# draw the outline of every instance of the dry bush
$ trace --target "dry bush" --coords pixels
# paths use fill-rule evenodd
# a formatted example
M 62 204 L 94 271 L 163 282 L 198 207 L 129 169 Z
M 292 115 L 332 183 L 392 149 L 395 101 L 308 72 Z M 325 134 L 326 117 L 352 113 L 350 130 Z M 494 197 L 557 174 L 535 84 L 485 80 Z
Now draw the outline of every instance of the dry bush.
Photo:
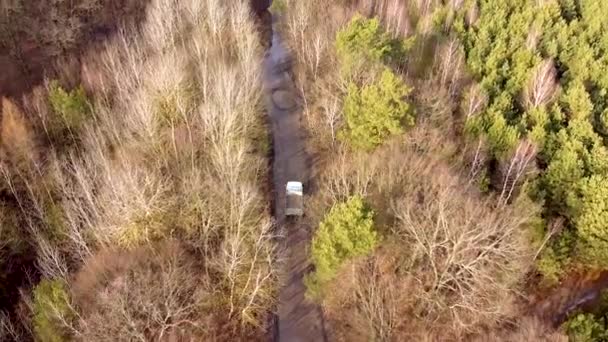
M 209 318 L 201 307 L 209 286 L 204 279 L 199 279 L 193 259 L 179 244 L 169 244 L 156 250 L 148 249 L 125 253 L 102 254 L 100 259 L 92 258 L 78 275 L 72 289 L 76 304 L 80 308 L 79 316 L 75 325 L 75 339 L 84 341 L 181 340 L 187 338 L 202 337 Z
M 569 340 L 567 336 L 538 320 L 537 318 L 529 316 L 523 316 L 514 322 L 513 325 L 506 328 L 498 332 L 494 331 L 490 333 L 483 334 L 475 338 L 471 340 L 475 342 L 490 341 L 524 342 L 532 341 L 545 342 L 565 342 Z
M 6 98 L 2 98 L 2 121 L 0 133 L 2 148 L 3 159 L 7 157 L 17 164 L 25 162 L 34 162 L 38 159 L 36 153 L 38 152 L 36 148 L 36 143 L 32 129 L 23 112 L 10 100 Z
M 368 341 L 372 340 L 385 341 L 395 340 L 397 336 L 405 337 L 400 333 L 411 326 L 405 318 L 410 315 L 412 298 L 408 294 L 414 284 L 399 278 L 393 271 L 398 265 L 390 248 L 384 248 L 366 260 L 358 260 L 344 266 L 333 283 L 328 293 L 333 293 L 324 304 L 326 316 L 335 329 L 332 333 L 334 339 L 338 341 Z
M 78 318 L 72 329 L 78 340 L 86 341 L 141 340 L 242 340 L 259 338 L 262 330 L 242 329 L 238 319 L 226 315 L 225 307 L 230 289 L 236 290 L 230 295 L 237 296 L 243 288 L 216 280 L 200 270 L 209 268 L 204 261 L 187 251 L 184 245 L 177 242 L 165 243 L 161 246 L 138 248 L 127 252 L 119 250 L 103 250 L 86 261 L 82 268 L 76 275 L 71 287 L 74 303 L 78 309 Z M 251 295 L 244 299 L 251 307 L 233 307 L 249 315 L 260 308 L 254 306 L 260 303 Z M 258 286 L 258 291 L 262 291 L 265 284 L 257 276 L 251 286 Z M 211 272 L 221 270 L 213 268 Z M 238 274 L 237 268 L 233 274 Z

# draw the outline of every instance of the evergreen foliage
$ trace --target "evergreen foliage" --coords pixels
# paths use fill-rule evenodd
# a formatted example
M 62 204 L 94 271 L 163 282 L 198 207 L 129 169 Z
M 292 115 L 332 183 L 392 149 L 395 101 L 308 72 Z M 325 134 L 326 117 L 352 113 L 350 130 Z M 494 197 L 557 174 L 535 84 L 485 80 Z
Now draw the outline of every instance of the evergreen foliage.
M 368 255 L 377 245 L 378 239 L 373 220 L 374 212 L 365 205 L 362 196 L 353 196 L 343 203 L 336 204 L 324 218 L 316 232 L 312 242 L 312 260 L 316 270 L 307 280 L 308 294 L 314 297 L 322 296 L 323 286 L 333 279 L 340 268 L 347 260 L 357 257 Z
M 390 69 L 385 69 L 375 83 L 360 88 L 351 82 L 344 103 L 345 126 L 340 135 L 341 139 L 356 149 L 370 150 L 381 144 L 390 136 L 401 133 L 404 127 L 411 127 L 414 123 L 414 116 L 409 104 L 404 100 L 411 90 Z
M 55 115 L 50 120 L 50 133 L 53 138 L 62 138 L 63 135 L 70 134 L 74 134 L 78 132 L 82 126 L 91 115 L 91 107 L 89 103 L 85 92 L 82 86 L 77 87 L 69 91 L 60 86 L 58 81 L 52 81 L 49 86 L 49 101 L 52 109 Z
M 335 45 L 338 58 L 343 75 L 347 77 L 363 68 L 367 68 L 371 65 L 377 64 L 388 63 L 393 59 L 402 55 L 407 48 L 406 43 L 397 39 L 393 39 L 382 27 L 378 18 L 368 19 L 356 14 L 351 20 L 348 25 L 337 33 Z
M 581 251 L 583 255 L 590 263 L 597 264 L 601 266 L 608 266 L 608 176 L 594 175 L 581 181 L 579 187 L 580 196 L 577 200 L 576 205 L 576 213 L 574 219 L 580 240 Z
M 574 316 L 567 321 L 564 326 L 569 336 L 570 341 L 577 342 L 593 342 L 608 341 L 608 329 L 605 317 L 597 317 L 593 314 L 587 314 L 581 313 Z
M 608 262 L 605 240 L 608 235 L 607 218 L 608 168 L 606 143 L 608 99 L 608 22 L 603 19 L 608 13 L 608 2 L 599 0 L 569 0 L 534 2 L 523 0 L 504 1 L 498 0 L 479 0 L 479 16 L 474 23 L 464 20 L 471 6 L 464 6 L 451 27 L 459 36 L 465 48 L 467 65 L 488 97 L 488 106 L 480 115 L 467 119 L 465 132 L 486 138 L 493 157 L 500 159 L 515 146 L 520 138 L 529 138 L 541 147 L 540 156 L 541 165 L 546 166 L 540 177 L 538 197 L 545 205 L 545 213 L 549 216 L 562 216 L 567 219 L 568 227 L 578 239 L 576 251 L 587 263 L 605 266 Z M 544 82 L 557 82 L 557 93 L 556 99 L 533 108 L 520 105 L 526 86 L 536 76 L 535 71 L 543 61 L 554 63 L 557 71 L 557 80 L 540 80 L 537 84 Z M 558 259 L 550 249 L 541 260 L 542 268 L 549 270 L 562 262 L 549 262 Z M 547 275 L 560 272 L 548 271 Z
M 67 333 L 61 321 L 66 319 L 70 320 L 72 316 L 72 310 L 69 303 L 69 295 L 65 284 L 60 280 L 42 280 L 35 288 L 33 292 L 33 311 L 34 315 L 33 319 L 34 331 L 37 340 L 43 342 L 61 342 L 66 340 Z

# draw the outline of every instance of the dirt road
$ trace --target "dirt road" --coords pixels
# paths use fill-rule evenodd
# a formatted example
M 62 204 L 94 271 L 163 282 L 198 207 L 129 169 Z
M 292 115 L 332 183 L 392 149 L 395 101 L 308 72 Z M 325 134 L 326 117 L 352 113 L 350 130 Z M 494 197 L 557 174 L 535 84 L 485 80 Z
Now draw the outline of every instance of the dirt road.
M 279 295 L 278 316 L 278 340 L 287 342 L 326 341 L 320 308 L 304 299 L 305 289 L 303 278 L 309 265 L 308 252 L 310 237 L 307 229 L 296 223 L 286 222 L 284 214 L 285 192 L 285 185 L 288 180 L 301 181 L 306 186 L 310 172 L 300 120 L 302 114 L 295 101 L 296 91 L 288 72 L 289 64 L 289 57 L 278 35 L 274 32 L 272 46 L 264 64 L 268 111 L 272 126 L 274 153 L 273 173 L 275 194 L 275 215 L 280 228 L 285 236 L 282 247 L 284 263 L 283 267 L 284 281 Z

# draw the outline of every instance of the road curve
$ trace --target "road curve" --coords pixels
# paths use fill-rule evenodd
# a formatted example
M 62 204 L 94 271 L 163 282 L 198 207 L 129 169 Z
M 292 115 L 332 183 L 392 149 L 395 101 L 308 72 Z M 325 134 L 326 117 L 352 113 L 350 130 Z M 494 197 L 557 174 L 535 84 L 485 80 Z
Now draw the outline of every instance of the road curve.
M 285 183 L 290 180 L 300 181 L 306 186 L 311 173 L 305 146 L 305 139 L 301 125 L 301 111 L 296 102 L 296 90 L 289 72 L 289 56 L 277 33 L 273 30 L 272 44 L 264 63 L 264 85 L 267 96 L 266 103 L 272 129 L 274 153 L 273 166 L 273 178 L 275 193 L 275 217 L 284 237 L 281 248 L 284 262 L 282 266 L 282 286 L 280 290 L 277 314 L 278 318 L 278 341 L 291 342 L 326 341 L 321 310 L 319 306 L 306 300 L 303 278 L 310 265 L 308 254 L 310 239 L 309 230 L 299 224 L 286 222 L 284 214 L 285 196 Z

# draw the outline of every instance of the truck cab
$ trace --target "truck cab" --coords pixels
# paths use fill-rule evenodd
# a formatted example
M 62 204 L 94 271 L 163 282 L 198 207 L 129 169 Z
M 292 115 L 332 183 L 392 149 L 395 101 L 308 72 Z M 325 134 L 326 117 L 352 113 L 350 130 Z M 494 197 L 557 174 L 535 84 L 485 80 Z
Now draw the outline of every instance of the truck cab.
M 285 215 L 288 217 L 299 217 L 303 215 L 303 186 L 301 182 L 295 181 L 289 181 L 286 185 L 286 206 Z

